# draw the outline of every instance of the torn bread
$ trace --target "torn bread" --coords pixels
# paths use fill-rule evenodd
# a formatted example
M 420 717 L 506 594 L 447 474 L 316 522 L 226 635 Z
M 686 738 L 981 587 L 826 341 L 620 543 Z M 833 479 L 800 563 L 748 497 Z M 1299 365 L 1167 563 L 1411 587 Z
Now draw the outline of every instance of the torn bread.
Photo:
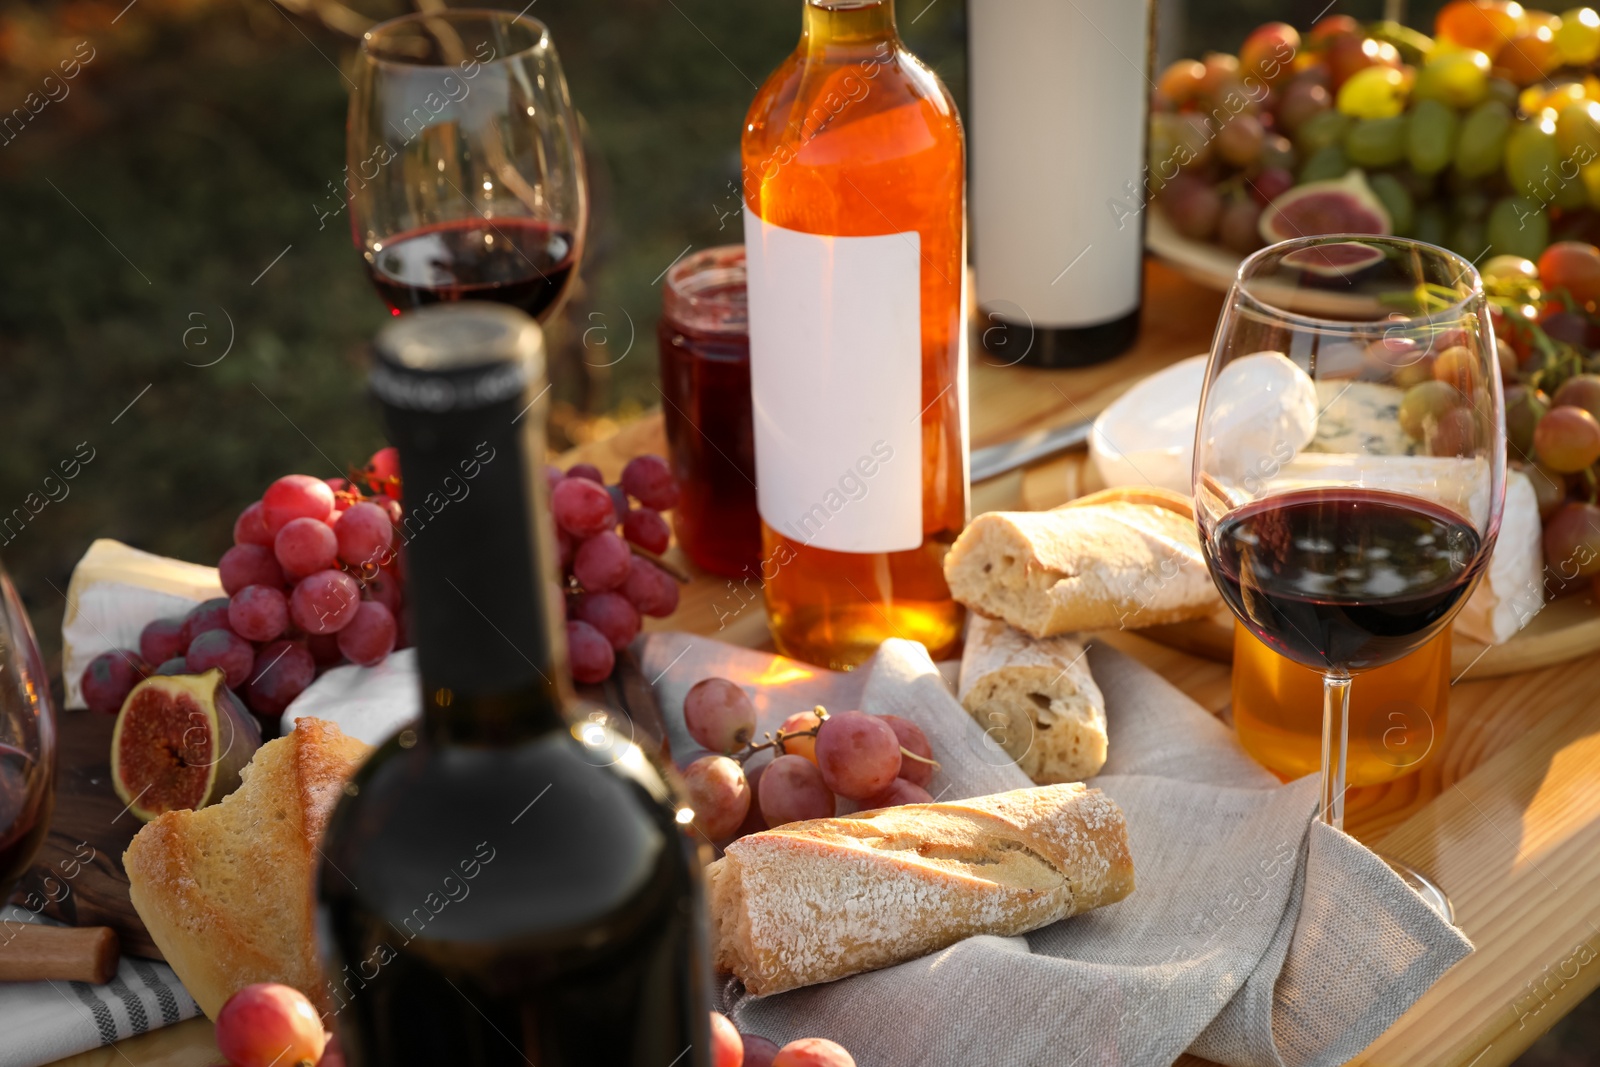
M 207 1016 L 213 1019 L 227 999 L 245 984 L 274 981 L 301 990 L 323 1012 L 335 1008 L 319 963 L 313 928 L 313 877 L 319 840 L 346 781 L 371 750 L 324 720 L 299 719 L 292 733 L 262 746 L 242 772 L 243 784 L 219 803 L 197 810 L 168 811 L 138 831 L 123 856 L 131 901 L 164 957 Z
M 1042 785 L 1080 781 L 1097 773 L 1106 762 L 1107 732 L 1104 697 L 1091 676 L 1082 643 L 1067 636 L 1033 639 L 1001 622 L 974 616 L 969 623 L 960 673 L 959 698 L 963 706 L 1034 782 Z
M 1014 936 L 1121 899 L 1134 889 L 1124 814 L 1111 799 L 1078 783 L 1019 790 L 953 803 L 904 805 L 833 818 L 797 822 L 735 840 L 707 872 L 715 965 L 739 978 L 753 995 L 768 995 L 914 959 L 975 935 Z
M 1222 603 L 1201 554 L 1191 503 L 1180 494 L 1148 488 L 1107 490 L 1047 512 L 992 512 L 977 517 L 960 535 L 945 559 L 945 576 L 954 598 L 981 616 L 1002 620 L 1038 639 L 1083 630 L 1145 627 L 1206 617 Z

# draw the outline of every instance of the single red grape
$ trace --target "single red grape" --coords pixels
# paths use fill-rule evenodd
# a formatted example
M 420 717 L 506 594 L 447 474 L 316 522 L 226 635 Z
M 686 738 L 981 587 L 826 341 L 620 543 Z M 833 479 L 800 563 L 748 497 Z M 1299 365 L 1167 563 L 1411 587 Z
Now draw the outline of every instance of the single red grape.
M 254 544 L 240 544 L 232 547 L 223 554 L 217 566 L 220 581 L 224 591 L 231 595 L 250 585 L 263 585 L 277 587 L 284 585 L 284 574 L 272 548 Z
M 273 542 L 273 534 L 267 529 L 263 505 L 258 501 L 246 507 L 237 518 L 233 530 L 233 540 L 236 545 L 249 544 L 258 545 L 270 548 Z
M 776 757 L 762 772 L 759 783 L 758 800 L 762 815 L 768 825 L 775 828 L 786 823 L 833 816 L 835 809 L 835 797 L 827 788 L 816 765 L 801 756 L 792 754 Z
M 888 724 L 895 733 L 902 748 L 926 759 L 933 759 L 932 749 L 925 734 L 917 725 L 899 716 L 886 714 L 878 717 Z M 898 777 L 915 785 L 925 788 L 931 780 L 935 769 L 931 764 L 905 757 L 902 752 L 902 762 Z
M 400 497 L 400 471 L 398 450 L 391 446 L 379 450 L 372 455 L 362 472 L 363 478 L 374 493 L 385 493 L 397 499 Z
M 666 551 L 670 542 L 671 532 L 666 521 L 659 512 L 649 508 L 638 508 L 627 512 L 623 521 L 623 533 L 626 539 L 654 554 L 659 555 Z
M 126 650 L 111 650 L 94 657 L 82 673 L 80 683 L 83 697 L 90 710 L 104 714 L 117 714 L 132 688 L 151 673 L 150 667 L 137 653 Z
M 184 654 L 188 645 L 183 633 L 184 618 L 156 619 L 146 625 L 141 632 L 139 643 L 139 653 L 146 663 L 159 664 Z
M 659 511 L 669 509 L 675 505 L 679 496 L 679 489 L 668 465 L 661 457 L 653 455 L 642 455 L 630 460 L 622 472 L 621 483 L 626 492 L 644 505 Z
M 258 983 L 246 986 L 231 996 L 217 1015 L 214 1036 L 218 1049 L 232 1067 L 289 1067 L 305 1062 L 316 1064 L 322 1057 L 327 1041 L 320 1017 L 307 998 L 295 989 L 276 983 Z
M 288 629 L 289 617 L 287 598 L 278 586 L 250 585 L 236 592 L 230 601 L 229 620 L 233 631 L 241 637 L 256 642 L 272 641 Z
M 230 601 L 228 597 L 220 597 L 205 601 L 193 608 L 185 618 L 180 637 L 185 651 L 195 637 L 204 632 L 215 629 L 231 629 L 229 614 Z
M 713 1011 L 711 1015 L 711 1037 L 712 1067 L 743 1067 L 745 1056 L 743 1042 L 741 1036 L 731 1021 L 721 1014 Z
M 392 525 L 397 527 L 401 524 L 403 516 L 403 509 L 398 499 L 385 495 L 381 495 L 371 498 L 369 502 L 380 508 L 390 520 Z
M 354 579 L 340 571 L 328 569 L 309 575 L 297 584 L 290 597 L 290 613 L 294 623 L 307 633 L 321 635 L 336 633 L 354 618 L 361 601 L 359 588 Z
M 572 466 L 565 473 L 566 478 L 575 478 L 587 480 L 603 486 L 605 482 L 602 472 L 594 465 L 586 463 L 580 463 Z
M 603 634 L 615 650 L 620 651 L 628 646 L 640 631 L 640 615 L 629 600 L 617 592 L 603 592 L 585 595 L 578 604 L 576 613 L 573 617 L 589 623 Z
M 751 801 L 751 790 L 741 765 L 730 757 L 720 756 L 704 756 L 694 761 L 684 770 L 682 778 L 689 807 L 694 811 L 694 823 L 708 839 L 714 842 L 728 840 L 745 820 Z
M 544 464 L 543 471 L 548 489 L 553 490 L 558 483 L 566 476 L 560 468 L 552 464 Z
M 590 537 L 612 529 L 617 523 L 616 513 L 610 497 L 602 486 L 588 479 L 567 477 L 551 493 L 551 510 L 558 526 L 579 538 Z
M 338 558 L 349 565 L 360 568 L 380 565 L 386 557 L 393 538 L 393 526 L 384 510 L 371 502 L 361 502 L 352 505 L 342 514 L 332 528 L 336 541 Z
M 153 674 L 164 676 L 179 675 L 189 673 L 186 656 L 180 655 L 164 661 L 154 669 Z
M 396 636 L 396 619 L 386 606 L 373 600 L 360 603 L 352 620 L 337 632 L 338 646 L 343 655 L 353 663 L 368 667 L 381 663 L 393 649 Z
M 248 641 L 231 631 L 218 629 L 199 634 L 192 640 L 186 652 L 186 660 L 190 673 L 201 673 L 216 667 L 224 671 L 228 688 L 237 688 L 249 681 L 255 657 L 254 649 Z
M 334 494 L 327 484 L 320 479 L 305 475 L 287 475 L 276 480 L 267 490 L 262 499 L 264 520 L 269 533 L 275 537 L 286 524 L 296 518 L 309 518 L 321 522 L 334 510 Z
M 274 551 L 277 560 L 288 578 L 297 579 L 316 572 L 333 568 L 337 565 L 338 541 L 333 529 L 319 519 L 298 518 L 290 521 L 281 528 L 275 538 Z
M 623 587 L 624 594 L 645 616 L 660 617 L 670 616 L 678 608 L 679 592 L 676 581 L 653 563 L 635 555 L 630 561 L 630 571 Z
M 566 628 L 569 658 L 574 679 L 581 683 L 600 683 L 610 676 L 615 662 L 615 654 L 611 644 L 600 631 L 590 624 L 581 620 L 567 622 Z
M 299 641 L 280 640 L 264 645 L 256 654 L 250 678 L 243 693 L 246 703 L 257 715 L 268 718 L 279 715 L 312 683 L 316 673 L 316 664 L 310 651 Z
M 607 530 L 584 540 L 578 547 L 572 565 L 572 572 L 586 592 L 601 592 L 618 588 L 626 582 L 630 574 L 633 555 L 626 542 L 613 531 Z
M 873 796 L 885 790 L 900 772 L 901 760 L 898 738 L 891 727 L 880 719 L 860 711 L 849 710 L 831 715 L 820 725 L 816 742 L 817 765 L 828 788 L 838 794 L 857 800 Z
M 756 711 L 749 697 L 742 688 L 726 678 L 712 677 L 697 682 L 686 694 L 683 707 L 685 727 L 695 741 L 711 751 L 726 754 L 733 753 L 748 743 L 754 734 L 756 726 Z

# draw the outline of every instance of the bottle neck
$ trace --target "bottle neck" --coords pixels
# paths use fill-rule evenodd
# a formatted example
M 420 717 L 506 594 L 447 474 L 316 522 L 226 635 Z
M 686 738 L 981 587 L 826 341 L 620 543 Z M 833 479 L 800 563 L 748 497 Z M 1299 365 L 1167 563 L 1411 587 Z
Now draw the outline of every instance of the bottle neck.
M 498 403 L 456 412 L 421 412 L 385 408 L 390 438 L 399 450 L 405 497 L 405 517 L 399 532 L 405 558 L 409 619 L 423 683 L 423 735 L 438 744 L 510 745 L 566 726 L 562 711 L 569 699 L 558 593 L 541 498 L 543 417 L 525 407 L 534 388 Z
M 802 46 L 813 49 L 831 46 L 871 45 L 883 41 L 897 42 L 893 0 L 806 0 L 802 36 Z

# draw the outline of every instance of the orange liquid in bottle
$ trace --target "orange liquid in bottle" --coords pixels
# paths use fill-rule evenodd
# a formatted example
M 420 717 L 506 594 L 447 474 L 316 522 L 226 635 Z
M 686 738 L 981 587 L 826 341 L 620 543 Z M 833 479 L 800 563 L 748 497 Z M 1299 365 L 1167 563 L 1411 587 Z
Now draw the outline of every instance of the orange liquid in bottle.
M 895 31 L 892 0 L 807 0 L 800 46 L 768 79 L 750 108 L 741 147 L 747 208 L 766 223 L 807 234 L 864 237 L 915 232 L 919 236 L 921 505 L 922 544 L 914 549 L 882 552 L 842 552 L 809 545 L 762 522 L 766 606 L 775 643 L 783 654 L 841 670 L 868 659 L 883 639 L 899 637 L 921 641 L 936 659 L 953 653 L 960 639 L 963 611 L 951 598 L 941 570 L 945 553 L 967 520 L 963 290 L 965 252 L 963 131 L 952 100 L 936 75 L 905 50 Z M 848 388 L 836 381 L 818 387 Z
M 1417 770 L 1442 741 L 1447 718 L 1451 656 L 1451 630 L 1447 626 L 1436 636 L 1400 660 L 1355 675 L 1350 691 L 1347 776 L 1350 786 L 1374 785 L 1395 780 Z M 1281 656 L 1236 622 L 1232 682 L 1233 720 L 1240 743 L 1259 763 L 1288 781 L 1320 770 L 1324 683 L 1321 674 Z

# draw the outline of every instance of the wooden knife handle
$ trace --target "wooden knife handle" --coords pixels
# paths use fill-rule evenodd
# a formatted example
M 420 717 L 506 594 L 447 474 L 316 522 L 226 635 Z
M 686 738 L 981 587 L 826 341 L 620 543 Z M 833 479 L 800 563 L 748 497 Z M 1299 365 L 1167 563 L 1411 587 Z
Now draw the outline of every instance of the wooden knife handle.
M 120 954 L 119 942 L 115 931 L 109 927 L 60 927 L 29 923 L 10 925 L 0 931 L 0 981 L 36 981 L 48 979 L 81 981 L 103 985 L 116 975 Z

